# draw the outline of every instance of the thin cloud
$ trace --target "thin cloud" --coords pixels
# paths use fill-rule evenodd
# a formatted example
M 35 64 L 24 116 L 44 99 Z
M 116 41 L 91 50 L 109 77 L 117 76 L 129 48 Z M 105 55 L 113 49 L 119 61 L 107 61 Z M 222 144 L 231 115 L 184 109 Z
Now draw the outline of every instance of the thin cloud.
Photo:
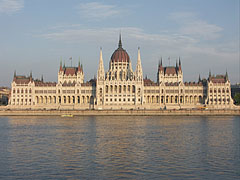
M 205 21 L 198 18 L 195 13 L 189 12 L 177 12 L 169 15 L 169 17 L 172 21 L 173 20 L 178 23 L 180 27 L 179 29 L 179 33 L 186 35 L 192 36 L 199 39 L 203 39 L 207 40 L 219 38 L 221 36 L 220 33 L 220 32 L 224 29 L 214 24 L 210 24 Z
M 92 2 L 88 3 L 82 3 L 76 8 L 78 9 L 80 14 L 86 18 L 91 19 L 97 20 L 102 19 L 103 19 L 115 16 L 120 14 L 121 12 L 119 8 L 118 8 L 114 5 L 110 5 L 97 2 Z
M 18 11 L 19 11 L 24 8 L 24 0 L 0 0 L 0 13 L 7 14 L 12 14 Z

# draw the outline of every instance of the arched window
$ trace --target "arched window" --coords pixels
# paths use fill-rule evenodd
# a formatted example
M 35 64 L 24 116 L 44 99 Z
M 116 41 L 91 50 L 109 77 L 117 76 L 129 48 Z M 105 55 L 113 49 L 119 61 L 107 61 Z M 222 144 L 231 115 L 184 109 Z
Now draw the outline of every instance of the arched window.
M 135 93 L 135 85 L 133 85 L 132 88 L 132 93 Z
M 106 93 L 108 93 L 108 85 L 106 85 Z

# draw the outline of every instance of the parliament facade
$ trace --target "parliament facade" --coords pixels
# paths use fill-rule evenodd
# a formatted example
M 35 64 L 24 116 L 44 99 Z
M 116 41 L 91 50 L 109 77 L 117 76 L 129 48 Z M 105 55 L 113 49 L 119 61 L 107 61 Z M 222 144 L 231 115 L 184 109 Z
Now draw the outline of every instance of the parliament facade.
M 191 82 L 189 83 L 183 82 L 183 76 L 181 60 L 177 60 L 176 66 L 168 66 L 164 67 L 161 60 L 158 65 L 157 74 L 157 83 L 147 78 L 143 78 L 143 74 L 140 54 L 140 50 L 138 47 L 138 55 L 136 68 L 133 72 L 131 61 L 129 55 L 123 48 L 120 35 L 118 47 L 112 55 L 109 64 L 109 70 L 105 73 L 102 55 L 102 50 L 100 50 L 99 67 L 98 65 L 97 77 L 87 82 L 84 82 L 84 74 L 82 66 L 79 61 L 78 67 L 67 67 L 61 63 L 58 73 L 58 82 L 44 82 L 43 77 L 41 80 L 33 79 L 31 72 L 29 76 L 21 76 L 14 74 L 14 78 L 11 87 L 11 92 L 9 100 L 9 107 L 19 109 L 72 109 L 76 110 L 85 109 L 150 109 L 183 109 L 202 108 L 225 109 L 233 108 L 233 101 L 231 97 L 230 82 L 227 71 L 225 75 L 211 75 L 210 71 L 208 79 L 199 78 L 198 82 Z

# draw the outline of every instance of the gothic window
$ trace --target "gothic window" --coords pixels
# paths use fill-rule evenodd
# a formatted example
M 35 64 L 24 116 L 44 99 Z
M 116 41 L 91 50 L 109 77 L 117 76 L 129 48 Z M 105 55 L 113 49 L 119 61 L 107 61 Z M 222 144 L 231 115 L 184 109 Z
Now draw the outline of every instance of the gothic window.
M 132 89 L 132 93 L 135 93 L 135 86 L 133 84 Z
M 226 92 L 229 93 L 229 89 L 227 88 Z
M 221 89 L 219 87 L 218 92 L 219 93 L 221 93 Z
M 106 85 L 106 93 L 108 93 L 108 85 Z
M 30 87 L 29 92 L 30 94 L 32 92 Z
M 25 93 L 29 92 L 27 91 L 29 90 L 25 89 Z
M 110 88 L 111 94 L 113 91 L 113 86 L 111 84 Z
M 121 84 L 119 87 L 119 93 L 121 93 L 122 89 Z
M 21 91 L 22 94 L 24 92 L 22 88 Z
M 114 92 L 117 93 L 117 85 L 115 85 Z
M 126 91 L 126 85 L 124 85 L 123 90 L 125 93 Z
M 130 92 L 130 85 L 128 85 L 128 92 Z
M 225 89 L 223 87 L 222 92 L 225 93 Z
M 13 93 L 15 93 L 15 89 L 13 89 Z

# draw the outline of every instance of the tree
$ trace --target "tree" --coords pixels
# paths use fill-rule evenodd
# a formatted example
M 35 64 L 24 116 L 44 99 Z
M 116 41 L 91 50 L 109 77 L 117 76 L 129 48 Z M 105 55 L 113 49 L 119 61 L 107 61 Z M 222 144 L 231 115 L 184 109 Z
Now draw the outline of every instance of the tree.
M 234 101 L 236 105 L 240 105 L 240 93 L 236 93 L 234 97 Z

